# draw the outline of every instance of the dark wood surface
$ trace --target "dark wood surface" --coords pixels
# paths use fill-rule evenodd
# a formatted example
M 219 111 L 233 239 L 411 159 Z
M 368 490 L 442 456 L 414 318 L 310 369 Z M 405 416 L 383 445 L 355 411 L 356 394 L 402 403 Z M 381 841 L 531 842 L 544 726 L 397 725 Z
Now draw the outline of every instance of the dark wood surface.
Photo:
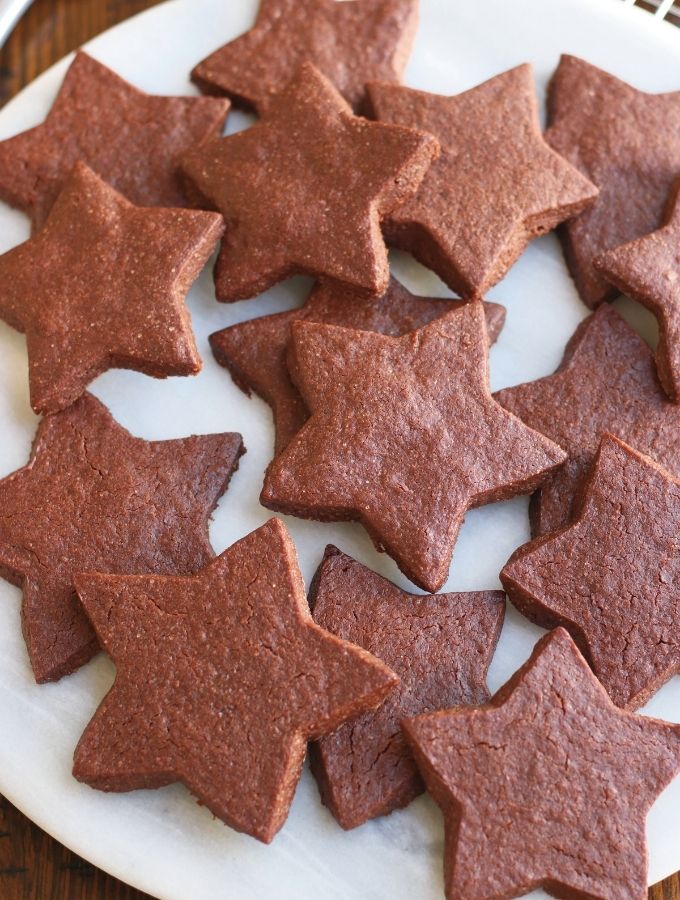
M 63 847 L 43 832 L 0 796 L 0 900 L 143 900 L 147 896 L 108 876 Z M 51 64 L 95 35 L 139 11 L 156 4 L 147 0 L 35 0 L 34 6 L 30 9 L 0 54 L 0 103 L 4 103 Z M 680 900 L 680 873 L 650 890 L 650 900 Z

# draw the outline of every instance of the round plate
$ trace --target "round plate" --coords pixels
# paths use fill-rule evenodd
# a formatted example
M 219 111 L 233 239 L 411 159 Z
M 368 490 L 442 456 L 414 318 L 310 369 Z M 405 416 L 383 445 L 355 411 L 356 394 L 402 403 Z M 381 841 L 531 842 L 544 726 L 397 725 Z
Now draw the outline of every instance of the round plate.
M 71 779 L 72 749 L 113 679 L 113 666 L 102 656 L 62 682 L 38 687 L 33 681 L 20 632 L 20 591 L 0 582 L 0 791 L 37 823 L 70 848 L 116 876 L 162 898 L 336 898 L 439 899 L 442 895 L 442 825 L 438 810 L 426 796 L 390 816 L 344 834 L 320 803 L 314 782 L 305 771 L 286 826 L 268 848 L 222 825 L 181 786 L 116 795 L 97 792 Z M 405 82 L 415 87 L 453 94 L 526 60 L 533 61 L 541 93 L 562 52 L 575 53 L 649 91 L 679 88 L 680 32 L 617 0 L 494 0 L 483 3 L 422 0 L 421 22 Z M 214 302 L 210 271 L 206 269 L 188 300 L 205 368 L 198 377 L 157 381 L 132 372 L 109 372 L 97 380 L 92 389 L 132 433 L 154 440 L 228 429 L 243 432 L 248 452 L 214 516 L 210 535 L 218 552 L 264 522 L 270 514 L 257 503 L 263 472 L 272 452 L 271 412 L 258 398 L 247 399 L 211 357 L 207 335 L 231 323 L 301 303 L 310 283 L 296 278 L 253 300 L 227 306 Z M 91 53 L 145 91 L 168 94 L 189 92 L 188 71 L 210 51 L 250 27 L 258 0 L 173 0 L 126 22 L 90 43 Z M 564 345 L 585 312 L 568 277 L 556 239 L 550 235 L 535 242 L 490 296 L 508 307 L 507 324 L 490 356 L 493 389 L 546 375 L 558 366 Z M 446 590 L 498 588 L 498 572 L 514 548 L 528 539 L 527 500 L 523 498 L 471 511 L 459 537 Z M 25 339 L 0 323 L 0 476 L 26 463 L 37 420 L 29 410 Z M 320 524 L 286 519 L 298 549 L 304 576 L 309 581 L 327 543 L 332 542 L 377 571 L 412 589 L 388 557 L 376 553 L 361 526 Z M 680 778 L 657 802 L 649 818 L 650 883 L 680 869 Z M 0 113 L 0 139 L 43 121 L 69 63 L 63 60 L 24 91 Z M 488 680 L 493 691 L 526 659 L 540 631 L 510 609 Z M 447 296 L 443 284 L 404 255 L 393 255 L 394 271 L 415 293 Z M 644 712 L 680 721 L 680 677 L 658 692 Z M 27 218 L 5 207 L 0 209 L 0 251 L 28 237 Z M 629 305 L 626 314 L 649 329 L 649 318 Z M 232 113 L 230 131 L 248 125 L 249 117 Z

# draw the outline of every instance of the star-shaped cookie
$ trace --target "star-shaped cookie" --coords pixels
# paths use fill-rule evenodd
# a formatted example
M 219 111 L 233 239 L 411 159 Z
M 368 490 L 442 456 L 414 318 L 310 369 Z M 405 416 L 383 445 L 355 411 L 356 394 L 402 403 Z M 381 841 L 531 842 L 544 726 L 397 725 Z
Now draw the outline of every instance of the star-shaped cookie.
M 610 283 L 651 310 L 659 320 L 659 342 L 656 353 L 656 364 L 660 380 L 669 397 L 676 402 L 680 401 L 680 191 L 677 191 L 668 220 L 664 227 L 641 238 L 608 251 L 595 259 L 595 269 Z
M 41 227 L 75 163 L 82 160 L 132 202 L 142 206 L 180 207 L 187 204 L 178 173 L 178 156 L 195 145 L 220 134 L 229 109 L 228 100 L 208 97 L 166 97 L 149 95 L 135 88 L 98 61 L 81 51 L 76 54 L 52 108 L 42 124 L 0 143 L 0 199 L 28 213 L 35 228 Z
M 36 412 L 49 413 L 62 409 L 77 399 L 96 376 L 111 367 L 133 369 L 155 377 L 196 374 L 201 367 L 184 298 L 223 233 L 223 220 L 218 214 L 194 210 L 143 208 L 134 206 L 80 162 L 76 164 L 42 229 L 29 240 L 0 256 L 0 317 L 27 336 L 31 406 Z
M 353 115 L 350 108 L 330 83 L 312 64 L 304 64 L 285 88 L 272 99 L 258 125 L 222 139 L 207 143 L 183 156 L 182 169 L 205 205 L 223 212 L 228 227 L 215 270 L 217 300 L 230 301 L 252 297 L 294 273 L 329 278 L 376 296 L 386 292 L 389 275 L 387 252 L 379 227 L 386 214 L 415 192 L 440 148 L 433 137 L 409 128 L 373 122 Z
M 309 417 L 306 407 L 288 372 L 287 357 L 291 324 L 296 321 L 314 321 L 396 336 L 406 334 L 459 307 L 463 301 L 415 296 L 392 277 L 387 291 L 380 298 L 374 298 L 328 283 L 317 283 L 302 308 L 244 321 L 212 334 L 209 340 L 218 363 L 229 369 L 236 384 L 248 394 L 253 390 L 273 408 L 275 428 L 275 453 L 281 452 Z M 495 341 L 504 323 L 506 309 L 494 303 L 485 303 L 484 308 L 490 340 Z
M 400 589 L 330 545 L 314 580 L 310 598 L 315 622 L 339 637 L 361 646 L 385 662 L 400 677 L 400 684 L 379 708 L 349 722 L 310 747 L 311 764 L 324 801 L 343 828 L 348 829 L 407 805 L 425 789 L 399 725 L 403 718 L 456 705 L 485 703 L 490 698 L 484 679 L 502 627 L 506 601 L 501 591 L 416 596 Z
M 436 592 L 445 581 L 458 532 L 468 508 L 531 492 L 566 458 L 562 450 L 548 439 L 531 430 L 493 400 L 488 389 L 488 340 L 482 303 L 474 302 L 400 338 L 315 323 L 297 322 L 292 325 L 291 374 L 312 417 L 267 470 L 260 501 L 269 508 L 320 521 L 361 520 L 378 547 L 390 553 L 406 576 L 427 591 Z
M 37 682 L 56 680 L 88 661 L 98 650 L 97 640 L 76 599 L 71 583 L 75 571 L 191 573 L 205 565 L 214 556 L 208 538 L 208 519 L 244 451 L 239 434 L 216 434 L 150 443 L 129 434 L 92 395 L 86 394 L 64 411 L 41 420 L 28 464 L 0 481 L 0 575 L 23 588 L 22 618 L 24 637 Z
M 442 96 L 388 84 L 369 84 L 368 91 L 370 103 L 377 119 L 431 132 L 441 143 L 441 156 L 433 163 L 416 195 L 389 213 L 383 227 L 389 243 L 409 251 L 463 297 L 480 297 L 505 275 L 531 239 L 584 209 L 597 196 L 597 189 L 580 172 L 548 146 L 542 138 L 531 65 L 521 65 L 457 96 Z
M 97 788 L 111 792 L 156 787 L 181 780 L 220 820 L 265 842 L 269 843 L 285 821 L 300 774 L 308 740 L 332 731 L 346 720 L 378 705 L 399 680 L 379 659 L 321 629 L 311 618 L 293 544 L 280 521 L 272 519 L 191 577 L 80 575 L 75 578 L 79 596 L 98 636 L 117 667 L 116 680 L 80 740 L 74 756 L 74 776 Z
M 417 26 L 418 0 L 357 0 L 340 4 L 334 0 L 260 0 L 260 7 L 254 27 L 238 38 L 221 47 L 196 66 L 192 72 L 192 80 L 207 93 L 226 93 L 237 103 L 263 110 L 273 95 L 284 87 L 302 63 L 311 62 L 326 75 L 354 109 L 359 110 L 365 97 L 365 85 L 370 80 L 399 81 L 406 65 Z
M 472 711 L 462 708 L 421 715 L 402 724 L 430 793 L 443 810 L 445 826 L 445 892 L 448 900 L 495 900 L 519 896 L 539 888 L 561 898 L 623 898 L 641 900 L 647 899 L 647 862 L 645 820 L 655 799 L 680 771 L 680 726 L 616 709 L 565 630 L 559 629 L 539 640 L 529 661 L 507 682 L 486 706 Z
M 600 189 L 595 203 L 565 225 L 561 231 L 567 263 L 583 301 L 592 308 L 617 294 L 592 264 L 598 254 L 655 230 L 661 225 L 671 190 L 680 170 L 680 91 L 654 95 L 637 90 L 619 79 L 576 57 L 564 55 L 553 77 L 548 94 L 549 128 L 545 138 L 556 150 L 570 161 Z
M 532 534 L 537 536 L 565 526 L 571 519 L 574 500 L 589 469 L 604 432 L 610 432 L 651 457 L 672 473 L 680 475 L 680 407 L 667 399 L 657 379 L 652 353 L 643 339 L 606 303 L 581 323 L 568 343 L 562 363 L 553 375 L 497 392 L 494 396 L 503 406 L 565 449 L 569 457 L 564 466 L 546 479 L 532 499 L 530 507 Z
M 680 671 L 680 606 L 677 587 L 680 577 L 678 538 L 680 531 L 680 482 L 651 460 L 612 436 L 605 435 L 583 491 L 580 505 L 569 527 L 524 545 L 515 552 L 501 573 L 501 581 L 514 605 L 528 618 L 545 627 L 563 626 L 570 631 L 616 705 L 633 710 L 646 702 L 663 684 Z

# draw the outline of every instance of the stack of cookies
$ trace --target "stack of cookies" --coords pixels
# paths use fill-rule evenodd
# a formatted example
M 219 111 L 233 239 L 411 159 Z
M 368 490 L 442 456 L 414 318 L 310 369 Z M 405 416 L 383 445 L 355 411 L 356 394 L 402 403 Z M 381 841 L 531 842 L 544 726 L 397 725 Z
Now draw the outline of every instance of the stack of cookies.
M 680 770 L 680 727 L 634 714 L 680 667 L 680 93 L 648 96 L 576 57 L 563 57 L 549 86 L 549 131 L 542 135 L 531 67 L 523 64 L 457 96 L 439 96 L 400 85 L 417 24 L 417 0 L 263 0 L 254 28 L 197 64 L 191 75 L 206 97 L 148 97 L 83 52 L 77 54 L 45 123 L 0 143 L 0 198 L 31 216 L 32 237 L 0 257 L 0 318 L 26 335 L 31 407 L 43 415 L 27 465 L 0 481 L 0 575 L 23 588 L 22 628 L 33 673 L 41 684 L 68 676 L 104 648 L 117 666 L 116 680 L 75 748 L 74 777 L 104 791 L 125 791 L 182 781 L 220 820 L 266 843 L 286 820 L 307 750 L 323 802 L 345 830 L 403 807 L 427 789 L 444 813 L 447 898 L 508 898 L 541 887 L 558 897 L 646 897 L 644 822 L 655 798 Z M 202 368 L 184 299 L 215 249 L 214 294 L 221 303 L 254 298 L 288 277 L 303 273 L 316 281 L 302 308 L 247 320 L 211 335 L 212 351 L 239 387 L 262 397 L 274 411 L 275 442 L 259 500 L 270 510 L 322 522 L 357 521 L 424 595 L 406 592 L 330 545 L 306 597 L 293 542 L 276 517 L 216 557 L 208 537 L 208 521 L 245 451 L 240 434 L 225 433 L 151 442 L 130 435 L 86 388 L 108 368 L 128 368 L 156 378 L 195 374 Z M 505 309 L 484 299 L 535 237 L 558 227 L 569 267 L 589 314 L 575 332 L 554 375 L 490 394 L 488 351 L 504 325 Z M 548 629 L 526 664 L 491 698 L 485 680 L 504 620 L 504 592 L 442 593 L 465 512 L 477 506 L 529 493 L 532 540 L 514 553 L 499 575 L 505 592 L 522 615 Z M 388 246 L 406 251 L 439 276 L 456 296 L 446 299 L 414 296 L 389 273 Z M 622 292 L 653 310 L 661 333 L 656 355 L 607 302 Z M 228 137 L 220 137 L 231 103 L 257 111 L 257 124 Z

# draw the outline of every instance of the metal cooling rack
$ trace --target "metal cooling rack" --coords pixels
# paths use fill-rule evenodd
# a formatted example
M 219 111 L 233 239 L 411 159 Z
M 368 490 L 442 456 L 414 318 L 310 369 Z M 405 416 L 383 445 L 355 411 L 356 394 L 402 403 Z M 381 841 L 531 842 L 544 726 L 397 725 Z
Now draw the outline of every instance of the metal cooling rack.
M 665 20 L 673 24 L 680 26 L 680 4 L 674 0 L 623 0 L 627 5 L 631 6 L 636 5 L 647 10 L 660 20 Z

